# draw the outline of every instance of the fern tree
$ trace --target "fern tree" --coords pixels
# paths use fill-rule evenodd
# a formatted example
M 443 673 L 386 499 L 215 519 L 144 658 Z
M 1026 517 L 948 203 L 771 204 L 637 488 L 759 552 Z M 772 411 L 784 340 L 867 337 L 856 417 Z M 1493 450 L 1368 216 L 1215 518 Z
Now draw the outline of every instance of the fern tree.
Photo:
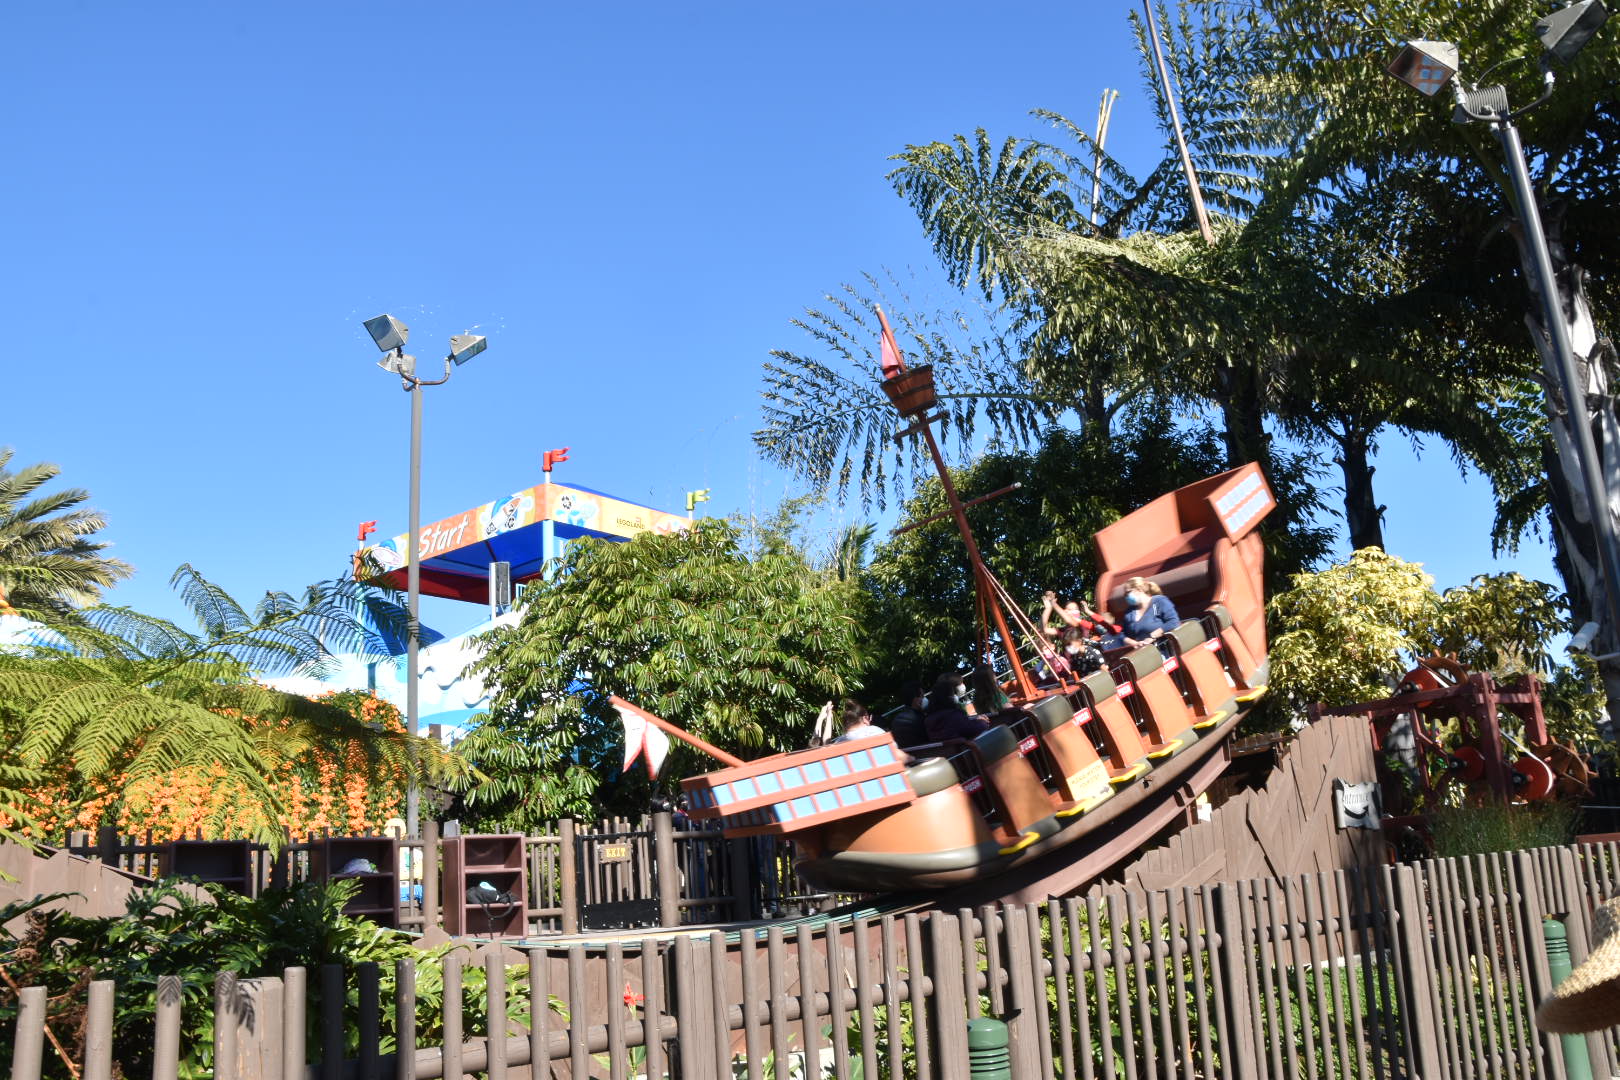
M 1620 35 L 1611 24 L 1593 38 L 1569 69 L 1560 69 L 1552 98 L 1519 121 L 1553 255 L 1560 313 L 1567 323 L 1586 393 L 1574 409 L 1557 392 L 1540 298 L 1527 289 L 1535 281 L 1499 145 L 1484 124 L 1452 124 L 1449 100 L 1423 98 L 1382 74 L 1400 39 L 1451 40 L 1459 45 L 1465 79 L 1504 82 L 1514 103 L 1529 103 L 1542 89 L 1534 67 L 1542 47 L 1530 28 L 1548 6 L 1531 0 L 1493 0 L 1463 6 L 1441 0 L 1377 0 L 1351 8 L 1296 0 L 1267 0 L 1261 5 L 1273 23 L 1277 71 L 1256 87 L 1265 109 L 1310 121 L 1300 124 L 1296 162 L 1275 200 L 1279 210 L 1313 206 L 1352 177 L 1382 178 L 1418 163 L 1445 176 L 1459 200 L 1468 199 L 1476 209 L 1449 245 L 1453 270 L 1485 299 L 1469 336 L 1452 340 L 1458 352 L 1482 342 L 1507 355 L 1512 365 L 1498 386 L 1503 418 L 1498 436 L 1467 448 L 1471 457 L 1491 474 L 1499 493 L 1498 541 L 1510 543 L 1549 506 L 1559 567 L 1576 624 L 1590 619 L 1605 624 L 1593 650 L 1607 654 L 1620 650 L 1620 628 L 1606 625 L 1598 563 L 1569 423 L 1588 424 L 1599 444 L 1606 488 L 1620 487 L 1620 418 L 1610 386 L 1616 354 L 1600 327 L 1615 318 L 1620 262 L 1620 117 Z M 1620 702 L 1620 663 L 1603 664 L 1611 701 Z
M 271 591 L 249 610 L 189 566 L 181 566 L 171 579 L 198 624 L 195 630 L 123 607 L 99 606 L 54 629 L 56 643 L 0 653 L 0 739 L 6 747 L 0 777 L 0 815 L 26 821 L 26 790 L 43 781 L 67 798 L 91 801 L 117 785 L 194 767 L 223 766 L 223 782 L 240 789 L 242 803 L 230 809 L 262 839 L 278 842 L 280 805 L 266 779 L 284 762 L 315 746 L 340 752 L 355 744 L 364 749 L 364 767 L 439 784 L 465 776 L 466 770 L 435 743 L 361 723 L 343 709 L 264 686 L 258 679 L 289 674 L 320 675 L 340 652 L 374 651 L 373 625 L 403 624 L 399 607 L 381 593 L 348 581 L 312 585 L 300 596 Z
M 42 492 L 61 472 L 55 464 L 39 463 L 12 470 L 9 466 L 14 454 L 12 448 L 0 447 L 0 615 L 15 614 L 40 621 L 58 621 L 83 605 L 96 602 L 102 590 L 129 576 L 133 571 L 126 563 L 102 554 L 110 545 L 92 538 L 107 524 L 102 513 L 84 506 L 91 495 L 80 487 Z

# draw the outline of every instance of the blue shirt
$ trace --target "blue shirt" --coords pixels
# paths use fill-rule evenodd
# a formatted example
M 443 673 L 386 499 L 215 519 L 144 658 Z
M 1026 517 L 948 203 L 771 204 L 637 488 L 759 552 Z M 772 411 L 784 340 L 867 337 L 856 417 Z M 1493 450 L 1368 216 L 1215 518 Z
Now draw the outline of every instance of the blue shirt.
M 1150 637 L 1155 630 L 1169 631 L 1179 627 L 1181 620 L 1169 598 L 1162 595 L 1153 595 L 1145 609 L 1127 610 L 1122 620 L 1124 635 L 1135 640 L 1144 640 Z

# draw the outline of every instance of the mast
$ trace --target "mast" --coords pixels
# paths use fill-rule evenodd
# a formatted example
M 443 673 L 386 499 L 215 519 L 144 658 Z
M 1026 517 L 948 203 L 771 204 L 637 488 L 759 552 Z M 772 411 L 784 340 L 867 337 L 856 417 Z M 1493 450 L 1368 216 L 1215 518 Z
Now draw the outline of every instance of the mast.
M 1019 696 L 1026 701 L 1036 697 L 1035 687 L 1023 664 L 1000 597 L 1001 589 L 986 564 L 966 517 L 965 508 L 952 480 L 931 426 L 940 416 L 927 414 L 938 402 L 931 365 L 906 366 L 883 308 L 876 308 L 882 327 L 882 366 L 885 377 L 881 385 L 899 413 L 913 422 L 899 434 L 900 439 L 915 432 L 923 437 L 938 473 L 946 500 L 963 541 L 974 577 L 974 585 L 980 608 L 987 612 L 1012 666 Z

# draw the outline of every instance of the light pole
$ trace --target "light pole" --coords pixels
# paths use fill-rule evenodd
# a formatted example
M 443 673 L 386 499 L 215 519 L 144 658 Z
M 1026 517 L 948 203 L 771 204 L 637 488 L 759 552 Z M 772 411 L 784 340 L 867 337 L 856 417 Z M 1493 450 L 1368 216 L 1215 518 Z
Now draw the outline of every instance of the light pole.
M 416 374 L 416 358 L 403 352 L 409 333 L 408 327 L 392 316 L 384 314 L 365 321 L 363 325 L 384 355 L 378 366 L 400 376 L 404 390 L 411 394 L 411 414 L 407 550 L 407 609 L 408 613 L 406 709 L 407 733 L 415 738 L 419 733 L 418 678 L 420 629 L 420 498 L 422 387 L 442 384 L 448 381 L 453 368 L 473 358 L 486 349 L 486 338 L 481 335 L 455 335 L 450 338 L 451 352 L 446 356 L 444 375 L 438 380 L 421 380 Z M 414 777 L 407 790 L 406 831 L 409 837 L 419 836 L 420 789 Z
M 1409 40 L 1388 68 L 1389 75 L 1431 97 L 1449 83 L 1456 102 L 1454 121 L 1487 123 L 1502 146 L 1517 216 L 1523 229 L 1528 271 L 1534 278 L 1548 337 L 1568 434 L 1573 440 L 1602 573 L 1602 586 L 1611 637 L 1620 633 L 1620 556 L 1602 463 L 1588 416 L 1587 393 L 1574 352 L 1560 290 L 1524 150 L 1514 120 L 1549 100 L 1556 80 L 1551 61 L 1569 64 L 1608 18 L 1602 0 L 1579 0 L 1537 21 L 1534 27 L 1545 48 L 1539 64 L 1544 84 L 1539 98 L 1514 110 L 1503 85 L 1472 86 L 1461 79 L 1458 46 L 1449 42 Z M 1556 417 L 1556 402 L 1548 414 Z

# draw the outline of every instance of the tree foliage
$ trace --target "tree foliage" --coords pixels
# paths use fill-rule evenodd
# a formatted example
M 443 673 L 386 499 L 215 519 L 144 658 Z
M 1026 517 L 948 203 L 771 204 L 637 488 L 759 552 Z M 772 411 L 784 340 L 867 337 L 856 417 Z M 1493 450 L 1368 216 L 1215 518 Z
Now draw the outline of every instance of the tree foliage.
M 91 496 L 82 488 L 68 488 L 46 493 L 40 491 L 60 474 L 58 465 L 41 463 L 14 470 L 7 468 L 14 454 L 10 448 L 0 447 L 0 615 L 17 614 L 36 620 L 60 620 L 79 607 L 96 602 L 101 591 L 134 572 L 128 564 L 103 554 L 110 544 L 92 538 L 107 524 L 102 514 L 83 505 Z
M 1476 576 L 1469 584 L 1438 593 L 1422 567 L 1374 549 L 1363 549 L 1324 571 L 1296 575 L 1291 588 L 1273 597 L 1268 612 L 1272 628 L 1269 720 L 1273 722 L 1301 715 L 1313 701 L 1335 706 L 1387 697 L 1420 657 L 1436 653 L 1451 655 L 1472 670 L 1486 671 L 1503 680 L 1530 673 L 1550 685 L 1544 696 L 1544 710 L 1554 735 L 1592 738 L 1603 709 L 1602 692 L 1593 686 L 1590 672 L 1555 664 L 1547 647 L 1566 625 L 1567 609 L 1563 597 L 1550 585 L 1512 573 Z
M 360 720 L 346 708 L 264 686 L 258 679 L 287 674 L 319 675 L 342 652 L 368 652 L 374 640 L 363 613 L 375 621 L 397 621 L 404 614 L 385 595 L 346 580 L 312 585 L 300 596 L 271 591 L 249 610 L 190 566 L 181 566 L 172 579 L 199 626 L 194 630 L 123 607 L 95 607 L 54 628 L 54 642 L 0 654 L 0 733 L 12 764 L 25 773 L 18 788 L 44 783 L 61 792 L 69 804 L 99 800 L 117 783 L 133 784 L 195 769 L 211 770 L 240 791 L 241 800 L 218 804 L 204 827 L 212 831 L 229 824 L 274 843 L 280 841 L 283 800 L 270 780 L 283 763 L 313 749 L 327 750 L 357 769 L 376 769 L 385 775 L 444 781 L 461 772 L 459 762 L 432 742 Z M 27 816 L 28 806 L 11 803 L 0 814 L 17 821 Z
M 736 526 L 707 518 L 687 533 L 668 536 L 647 533 L 621 544 L 587 539 L 571 544 L 554 578 L 525 592 L 517 625 L 493 630 L 483 640 L 487 651 L 477 667 L 497 687 L 489 710 L 459 749 L 491 779 L 465 792 L 461 815 L 481 827 L 526 828 L 561 815 L 588 816 L 598 809 L 644 809 L 650 791 L 637 776 L 615 784 L 622 765 L 622 731 L 606 696 L 615 693 L 740 757 L 804 746 L 821 703 L 855 690 L 859 658 L 859 604 L 854 588 L 814 569 L 789 548 L 745 556 Z M 677 742 L 660 783 L 718 766 Z

